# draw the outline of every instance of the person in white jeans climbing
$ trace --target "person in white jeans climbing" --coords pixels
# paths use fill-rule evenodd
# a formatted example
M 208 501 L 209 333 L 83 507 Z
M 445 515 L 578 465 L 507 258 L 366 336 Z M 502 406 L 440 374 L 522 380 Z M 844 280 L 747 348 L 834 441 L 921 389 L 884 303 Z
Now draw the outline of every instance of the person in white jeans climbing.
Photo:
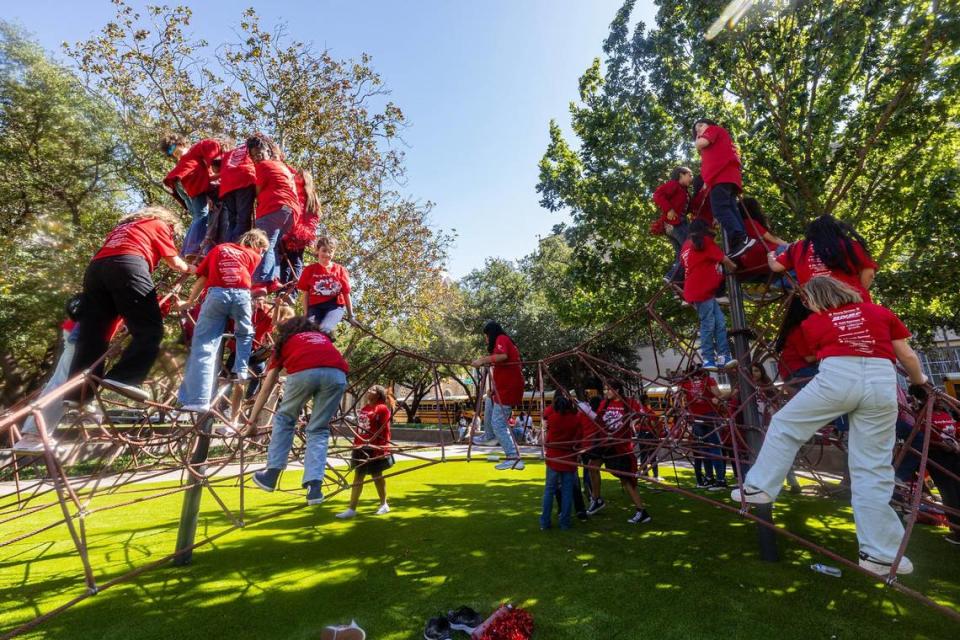
M 818 374 L 773 417 L 756 462 L 746 475 L 742 489 L 735 489 L 730 496 L 734 501 L 759 504 L 775 501 L 799 449 L 818 429 L 847 413 L 850 422 L 849 461 L 852 483 L 852 504 L 860 550 L 859 563 L 862 568 L 881 576 L 889 574 L 904 534 L 903 525 L 889 504 L 894 486 L 894 471 L 891 463 L 898 409 L 896 360 L 902 364 L 914 390 L 927 383 L 916 354 L 907 343 L 910 332 L 893 312 L 879 305 L 862 302 L 861 294 L 846 284 L 827 276 L 812 278 L 804 287 L 805 303 L 813 313 L 801 324 L 806 340 L 820 363 Z M 913 572 L 913 564 L 904 555 L 895 569 L 899 575 Z

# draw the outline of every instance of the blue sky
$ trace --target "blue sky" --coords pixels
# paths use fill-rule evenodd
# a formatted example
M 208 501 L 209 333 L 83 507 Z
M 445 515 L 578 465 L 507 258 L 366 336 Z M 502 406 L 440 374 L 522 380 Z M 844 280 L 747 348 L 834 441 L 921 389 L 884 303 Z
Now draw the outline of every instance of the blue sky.
M 231 39 L 243 8 L 253 5 L 267 26 L 286 21 L 293 37 L 329 48 L 336 57 L 355 57 L 364 52 L 373 55 L 373 66 L 383 77 L 412 126 L 403 133 L 407 145 L 408 182 L 403 189 L 414 198 L 436 202 L 433 225 L 459 234 L 450 259 L 449 272 L 455 279 L 482 265 L 487 257 L 519 258 L 535 249 L 538 238 L 567 217 L 540 209 L 536 192 L 537 164 L 548 141 L 548 122 L 553 117 L 567 127 L 569 102 L 577 96 L 577 78 L 599 54 L 610 23 L 623 0 L 330 0 L 255 2 L 212 1 L 188 2 L 194 10 L 193 31 L 214 45 Z M 114 10 L 109 0 L 33 1 L 6 4 L 3 18 L 20 23 L 48 50 L 59 52 L 60 43 L 86 38 L 113 17 Z M 640 0 L 632 18 L 650 23 L 655 12 L 651 0 Z

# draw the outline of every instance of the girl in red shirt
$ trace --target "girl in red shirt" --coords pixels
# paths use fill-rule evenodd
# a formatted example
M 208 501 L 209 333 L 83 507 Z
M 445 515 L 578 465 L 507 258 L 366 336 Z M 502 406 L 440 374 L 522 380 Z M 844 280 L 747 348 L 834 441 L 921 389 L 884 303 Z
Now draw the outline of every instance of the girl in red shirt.
M 866 302 L 872 302 L 869 292 L 877 267 L 867 249 L 865 240 L 849 225 L 825 213 L 807 226 L 804 240 L 792 244 L 781 254 L 767 253 L 770 270 L 779 273 L 795 269 L 797 281 L 801 286 L 816 276 L 829 276 L 846 283 L 860 292 L 862 299 Z
M 665 279 L 669 282 L 681 281 L 683 273 L 679 260 L 680 250 L 688 234 L 688 227 L 686 214 L 689 204 L 689 187 L 693 179 L 693 173 L 687 167 L 677 166 L 671 173 L 670 180 L 658 187 L 655 191 L 653 197 L 654 202 L 661 212 L 660 219 L 664 226 L 665 234 L 675 248 L 675 260 Z
M 713 239 L 714 233 L 703 220 L 695 220 L 690 226 L 690 234 L 681 251 L 681 262 L 685 270 L 684 291 L 684 300 L 696 308 L 700 321 L 700 348 L 704 368 L 711 371 L 720 368 L 734 368 L 738 364 L 731 356 L 727 337 L 725 316 L 715 296 L 717 290 L 723 282 L 722 265 L 733 271 L 737 266 L 724 255 Z
M 160 150 L 177 164 L 164 178 L 163 183 L 191 215 L 192 221 L 184 239 L 182 255 L 187 258 L 200 256 L 202 251 L 201 246 L 207 234 L 207 225 L 209 210 L 208 193 L 211 189 L 211 173 L 214 163 L 221 155 L 224 148 L 222 141 L 215 139 L 204 139 L 189 147 L 185 137 L 175 134 L 167 134 L 160 139 Z
M 314 243 L 317 239 L 317 230 L 321 209 L 320 200 L 315 191 L 314 182 L 311 172 L 301 169 L 296 176 L 296 183 L 301 214 L 291 229 L 283 238 L 283 256 L 280 269 L 280 280 L 283 284 L 300 279 L 303 269 L 303 255 L 306 247 Z
M 559 525 L 561 529 L 569 529 L 571 524 L 575 493 L 578 489 L 577 474 L 577 455 L 582 437 L 584 416 L 570 400 L 558 392 L 554 397 L 552 405 L 545 409 L 543 417 L 545 424 L 544 444 L 545 448 L 546 475 L 540 520 L 540 530 L 550 529 L 554 497 L 559 493 L 560 501 Z
M 741 165 L 739 155 L 727 130 L 710 119 L 698 119 L 694 125 L 695 146 L 701 155 L 701 173 L 708 188 L 711 207 L 713 214 L 720 223 L 726 233 L 730 249 L 729 258 L 737 258 L 757 242 L 746 235 L 736 199 L 742 188 Z
M 164 333 L 162 315 L 152 274 L 161 259 L 174 270 L 184 273 L 193 273 L 196 269 L 179 257 L 173 236 L 182 228 L 176 215 L 164 208 L 155 206 L 142 209 L 121 219 L 88 266 L 84 276 L 83 297 L 75 356 L 70 368 L 70 378 L 95 364 L 106 353 L 113 328 L 121 317 L 131 335 L 131 341 L 109 372 L 103 374 L 104 362 L 99 362 L 93 372 L 103 385 L 141 401 L 149 399 L 150 394 L 141 387 L 157 357 Z M 67 399 L 76 402 L 81 394 L 79 390 Z
M 226 242 L 236 242 L 241 236 L 252 228 L 255 198 L 256 198 L 256 167 L 247 149 L 246 144 L 242 144 L 230 150 L 224 149 L 220 159 L 219 181 L 219 197 L 224 211 L 226 231 L 224 236 Z
M 767 504 L 775 500 L 800 447 L 823 426 L 843 414 L 848 415 L 850 425 L 849 456 L 852 481 L 852 502 L 860 548 L 860 567 L 881 576 L 911 573 L 914 567 L 905 556 L 896 568 L 892 566 L 904 534 L 902 523 L 889 504 L 894 486 L 894 472 L 891 462 L 895 439 L 895 425 L 898 413 L 896 360 L 901 363 L 915 392 L 927 382 L 917 356 L 907 343 L 910 332 L 893 312 L 881 306 L 862 302 L 860 292 L 832 277 L 820 276 L 811 279 L 804 287 L 807 305 L 813 313 L 801 325 L 806 341 L 820 362 L 818 374 L 774 415 L 755 463 L 746 476 L 742 489 L 733 490 L 731 497 L 738 502 Z
M 256 213 L 255 226 L 267 235 L 269 246 L 254 276 L 254 281 L 258 284 L 265 284 L 270 288 L 279 287 L 280 264 L 282 257 L 281 237 L 293 226 L 299 213 L 299 199 L 297 195 L 294 172 L 283 162 L 282 154 L 275 143 L 263 134 L 257 134 L 247 140 L 248 153 L 255 164 L 256 180 Z
M 371 474 L 380 502 L 376 515 L 383 515 L 391 511 L 387 502 L 386 483 L 382 473 L 394 465 L 394 459 L 390 452 L 391 436 L 390 432 L 391 420 L 395 406 L 395 399 L 384 386 L 376 385 L 367 392 L 364 405 L 358 413 L 351 462 L 351 467 L 355 473 L 349 505 L 346 510 L 335 516 L 341 519 L 354 518 L 363 489 L 365 476 Z
M 316 242 L 317 262 L 306 267 L 297 282 L 297 289 L 304 291 L 307 295 L 306 302 L 307 315 L 320 325 L 322 330 L 332 335 L 337 325 L 343 317 L 352 318 L 351 284 L 349 274 L 343 266 L 333 261 L 337 245 L 336 239 L 329 237 L 321 237 Z
M 770 230 L 770 224 L 758 201 L 754 198 L 743 198 L 741 210 L 743 212 L 745 230 L 748 236 L 755 239 L 756 243 L 737 260 L 739 266 L 738 277 L 752 277 L 758 279 L 764 279 L 770 272 L 767 256 L 768 252 L 772 251 L 777 254 L 782 251 L 781 247 L 786 247 L 790 244 L 775 235 Z
M 495 438 L 503 448 L 506 459 L 495 467 L 499 470 L 522 469 L 526 466 L 520 458 L 519 450 L 508 422 L 512 415 L 513 407 L 522 403 L 523 395 L 524 381 L 519 350 L 500 324 L 494 321 L 488 321 L 482 329 L 487 341 L 487 348 L 489 355 L 474 360 L 472 364 L 476 368 L 492 365 L 491 379 L 492 383 L 492 396 L 486 398 L 484 410 L 484 440 L 489 441 Z
M 817 363 L 814 355 L 807 343 L 800 325 L 812 314 L 799 295 L 795 295 L 792 299 L 782 322 L 778 335 L 774 344 L 774 351 L 778 356 L 778 369 L 781 380 L 785 383 L 785 390 L 792 394 L 798 390 L 817 374 Z
M 321 504 L 324 499 L 322 488 L 326 465 L 331 420 L 337 411 L 347 386 L 348 364 L 326 334 L 319 331 L 319 327 L 308 318 L 300 316 L 287 321 L 280 325 L 272 359 L 251 413 L 250 424 L 256 424 L 260 413 L 274 389 L 281 370 L 286 370 L 282 400 L 274 417 L 266 467 L 253 475 L 253 483 L 270 493 L 275 490 L 293 444 L 295 430 L 302 408 L 312 399 L 312 412 L 304 430 L 306 441 L 302 487 L 307 489 L 307 505 Z

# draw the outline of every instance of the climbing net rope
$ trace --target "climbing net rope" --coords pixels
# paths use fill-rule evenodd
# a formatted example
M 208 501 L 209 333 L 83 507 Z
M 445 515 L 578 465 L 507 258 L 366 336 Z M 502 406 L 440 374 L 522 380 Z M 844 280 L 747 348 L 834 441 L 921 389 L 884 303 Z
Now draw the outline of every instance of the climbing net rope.
M 10 548 L 52 530 L 64 530 L 72 542 L 85 588 L 66 602 L 5 633 L 2 639 L 18 635 L 105 589 L 130 580 L 148 570 L 189 557 L 193 550 L 241 528 L 306 507 L 300 493 L 281 492 L 274 508 L 249 510 L 245 498 L 251 471 L 261 468 L 270 441 L 272 417 L 284 392 L 281 379 L 260 416 L 237 430 L 225 429 L 228 399 L 243 392 L 227 379 L 221 379 L 209 413 L 176 412 L 175 401 L 183 370 L 178 360 L 167 353 L 160 358 L 149 381 L 154 401 L 138 402 L 99 387 L 88 405 L 67 412 L 58 425 L 44 424 L 44 411 L 80 386 L 97 379 L 87 370 L 41 398 L 30 397 L 0 417 L 0 443 L 11 446 L 18 440 L 23 420 L 32 414 L 45 446 L 41 455 L 15 455 L 11 449 L 0 450 L 0 548 Z M 646 476 L 651 464 L 689 466 L 697 460 L 723 460 L 741 480 L 744 466 L 754 459 L 765 421 L 753 427 L 743 418 L 744 407 L 762 398 L 770 414 L 787 400 L 779 389 L 751 384 L 747 375 L 752 363 L 774 359 L 772 346 L 755 327 L 770 326 L 783 314 L 791 294 L 767 284 L 756 285 L 748 319 L 754 344 L 735 372 L 727 374 L 740 408 L 712 423 L 708 434 L 694 432 L 694 419 L 676 391 L 686 376 L 664 372 L 657 355 L 672 350 L 680 355 L 679 371 L 697 360 L 695 337 L 677 332 L 660 311 L 673 305 L 674 288 L 667 284 L 645 305 L 571 349 L 524 364 L 542 411 L 550 390 L 567 394 L 557 372 L 576 367 L 605 384 L 616 379 L 625 385 L 624 396 L 653 387 L 666 389 L 658 416 L 643 416 L 646 425 L 636 434 L 607 444 L 632 444 L 638 460 L 637 480 L 746 518 L 852 570 L 864 572 L 857 563 L 779 526 L 747 508 L 685 488 L 679 482 L 667 483 Z M 101 581 L 91 558 L 86 524 L 93 518 L 181 493 L 199 498 L 207 493 L 223 514 L 223 527 L 195 538 L 191 535 L 170 554 Z M 443 399 L 442 380 L 470 363 L 439 360 L 392 343 L 361 324 L 353 323 L 364 339 L 375 342 L 378 355 L 350 372 L 348 391 L 330 426 L 332 435 L 323 493 L 328 497 L 350 487 L 349 465 L 358 412 L 365 390 L 382 380 L 385 370 L 397 359 L 415 362 L 439 407 Z M 932 411 L 936 400 L 960 410 L 960 402 L 937 390 L 917 409 L 914 430 L 893 453 L 896 464 L 908 456 L 919 457 L 918 482 L 898 492 L 893 499 L 907 526 L 895 565 L 907 548 L 920 512 L 931 508 L 960 516 L 924 489 L 923 477 L 931 467 L 960 483 L 959 477 L 930 458 Z M 393 456 L 413 463 L 384 472 L 386 478 L 445 462 L 469 461 L 490 452 L 473 446 L 477 418 L 469 424 L 465 445 L 450 445 L 458 436 L 454 412 L 439 411 L 437 443 L 391 442 Z M 652 348 L 655 375 L 650 376 L 597 355 L 600 341 L 625 328 L 645 328 L 644 342 Z M 820 458 L 830 446 L 844 451 L 844 440 L 827 424 L 796 459 L 795 468 L 805 479 L 806 491 L 837 492 L 837 477 L 819 469 Z M 887 585 L 960 621 L 960 613 L 896 581 L 892 571 L 884 580 Z M 300 418 L 290 459 L 294 464 L 304 458 L 306 413 Z M 581 465 L 582 442 L 551 443 L 571 450 L 562 460 Z M 481 372 L 475 394 L 474 414 L 480 416 L 487 375 Z M 125 340 L 121 332 L 103 358 L 115 358 Z M 537 450 L 523 446 L 523 456 L 546 457 L 542 437 Z M 170 288 L 171 295 L 182 285 L 182 279 Z

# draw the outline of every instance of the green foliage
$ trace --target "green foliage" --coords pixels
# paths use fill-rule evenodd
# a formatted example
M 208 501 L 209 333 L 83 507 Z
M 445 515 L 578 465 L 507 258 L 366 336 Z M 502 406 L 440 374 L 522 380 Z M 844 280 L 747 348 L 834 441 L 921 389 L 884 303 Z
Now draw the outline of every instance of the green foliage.
M 604 65 L 596 59 L 580 79 L 580 102 L 571 105 L 571 126 L 580 143 L 576 150 L 565 141 L 556 122 L 550 125 L 550 142 L 541 163 L 538 189 L 548 210 L 570 209 L 576 224 L 566 231 L 575 249 L 574 277 L 581 289 L 605 292 L 586 312 L 601 317 L 612 317 L 647 300 L 673 256 L 666 242 L 648 235 L 646 228 L 655 215 L 651 195 L 675 164 L 698 165 L 689 135 L 693 121 L 702 115 L 721 121 L 732 133 L 744 159 L 745 190 L 760 199 L 782 237 L 797 237 L 811 218 L 829 212 L 857 226 L 882 266 L 876 282 L 880 300 L 902 313 L 915 330 L 927 334 L 935 326 L 958 327 L 959 293 L 950 285 L 960 274 L 954 250 L 960 238 L 955 221 L 960 210 L 956 171 L 960 140 L 956 134 L 960 72 L 960 15 L 955 2 L 876 0 L 864 3 L 840 3 L 821 0 L 799 3 L 758 3 L 738 25 L 709 42 L 702 36 L 728 2 L 660 1 L 655 30 L 639 24 L 631 31 L 629 24 L 634 2 L 628 0 L 617 14 L 603 47 Z

